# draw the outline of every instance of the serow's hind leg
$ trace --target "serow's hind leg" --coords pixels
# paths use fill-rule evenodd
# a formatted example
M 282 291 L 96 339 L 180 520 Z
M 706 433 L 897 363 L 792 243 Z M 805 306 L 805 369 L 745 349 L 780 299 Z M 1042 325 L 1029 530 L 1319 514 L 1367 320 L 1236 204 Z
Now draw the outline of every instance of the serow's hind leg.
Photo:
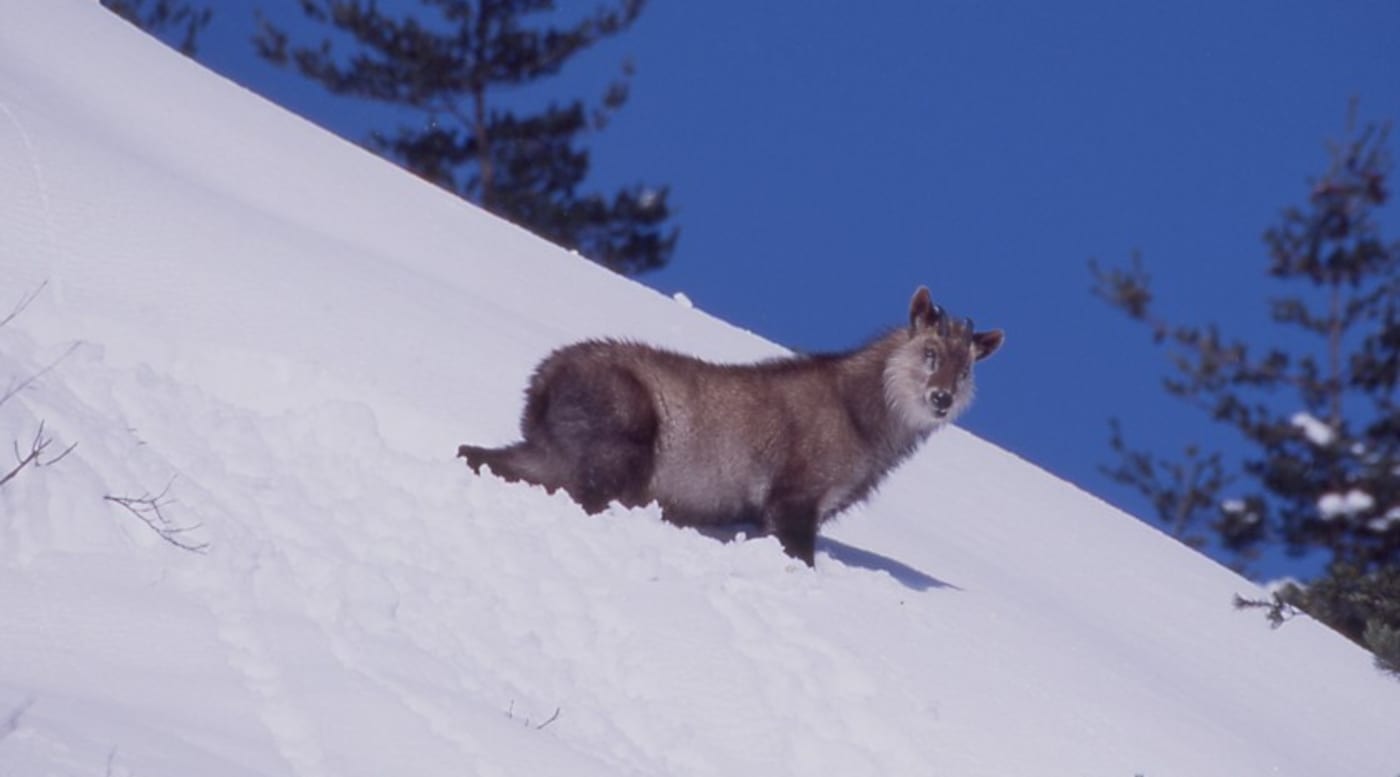
M 552 492 L 562 485 L 556 478 L 550 476 L 544 454 L 524 442 L 501 448 L 486 448 L 464 444 L 458 447 L 458 457 L 466 459 L 467 465 L 479 475 L 483 466 L 489 467 L 492 473 L 509 482 L 524 482 L 544 486 Z
M 551 493 L 562 487 L 587 513 L 594 514 L 604 511 L 612 500 L 616 500 L 629 507 L 642 506 L 645 483 L 651 468 L 651 446 L 637 440 L 611 438 L 595 441 L 585 446 L 562 445 L 563 451 L 552 458 L 528 441 L 497 449 L 466 445 L 459 446 L 458 454 L 474 472 L 480 474 L 483 466 L 488 467 L 493 474 L 509 482 L 523 482 L 543 486 Z
M 480 474 L 480 468 L 494 450 L 466 444 L 463 444 L 458 447 L 457 457 L 465 459 L 468 466 L 474 473 Z

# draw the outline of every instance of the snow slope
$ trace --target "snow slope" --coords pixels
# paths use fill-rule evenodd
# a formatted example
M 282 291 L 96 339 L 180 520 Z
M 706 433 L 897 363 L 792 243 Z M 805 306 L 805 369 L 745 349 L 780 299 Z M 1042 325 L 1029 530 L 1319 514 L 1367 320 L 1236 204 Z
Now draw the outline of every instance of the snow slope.
M 1400 771 L 1400 685 L 1377 674 L 1365 653 L 1302 617 L 1276 631 L 1228 604 L 1249 583 L 1016 457 L 955 429 L 940 434 L 869 503 L 832 526 L 813 571 L 790 562 L 771 539 L 726 544 L 663 524 L 649 508 L 588 518 L 563 497 L 470 475 L 452 457 L 457 443 L 512 440 L 525 375 L 548 348 L 586 335 L 628 335 L 714 358 L 745 360 L 778 352 L 777 347 L 603 271 L 439 192 L 163 49 L 85 0 L 0 1 L 0 317 L 38 288 L 34 302 L 0 330 L 0 385 L 19 389 L 0 406 L 0 444 L 52 437 L 43 462 L 76 443 L 63 460 L 23 471 L 0 489 L 0 775 L 918 775 L 1393 776 Z M 176 545 L 106 496 L 157 499 Z

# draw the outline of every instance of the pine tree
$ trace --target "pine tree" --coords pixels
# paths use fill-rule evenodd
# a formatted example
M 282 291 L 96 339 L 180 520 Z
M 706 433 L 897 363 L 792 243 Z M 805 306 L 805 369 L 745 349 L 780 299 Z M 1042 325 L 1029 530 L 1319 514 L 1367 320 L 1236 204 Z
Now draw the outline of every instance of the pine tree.
M 199 35 L 212 19 L 212 9 L 201 8 L 179 0 L 101 0 L 102 5 L 120 17 L 162 39 L 167 39 L 167 34 L 172 31 L 177 37 L 168 40 L 187 56 L 194 57 Z
M 1269 254 L 1268 275 L 1294 292 L 1270 299 L 1271 321 L 1291 345 L 1261 349 L 1225 337 L 1216 326 L 1174 326 L 1153 313 L 1150 280 L 1137 258 L 1128 269 L 1103 269 L 1091 263 L 1097 295 L 1151 329 L 1156 343 L 1170 345 L 1174 373 L 1163 382 L 1166 391 L 1240 434 L 1248 451 L 1236 472 L 1220 456 L 1191 445 L 1180 458 L 1165 458 L 1127 446 L 1119 423 L 1113 420 L 1111 446 L 1120 459 L 1105 472 L 1149 498 L 1163 524 L 1198 544 L 1209 535 L 1243 561 L 1266 544 L 1279 544 L 1293 554 L 1321 551 L 1328 561 L 1326 574 L 1306 585 L 1285 586 L 1270 606 L 1276 616 L 1288 604 L 1302 609 L 1374 651 L 1381 666 L 1400 671 L 1400 405 L 1395 394 L 1400 362 L 1400 243 L 1383 241 L 1376 215 L 1388 198 L 1388 127 L 1369 125 L 1331 147 L 1331 166 L 1312 186 L 1305 206 L 1285 209 L 1278 224 L 1263 235 Z
M 421 0 L 435 14 L 428 21 L 385 13 L 376 3 L 357 0 L 300 0 L 306 17 L 350 36 L 358 46 L 349 57 L 338 57 L 329 38 L 314 46 L 291 46 L 286 32 L 262 18 L 255 43 L 261 56 L 276 64 L 289 65 L 335 94 L 369 99 L 407 108 L 423 118 L 418 124 L 370 134 L 368 145 L 427 179 L 545 237 L 617 271 L 636 274 L 668 263 L 679 233 L 669 226 L 668 187 L 634 185 L 609 196 L 579 191 L 590 167 L 589 152 L 578 145 L 579 135 L 602 128 L 610 115 L 626 103 L 631 66 L 624 66 L 623 79 L 609 84 L 599 106 L 589 109 L 581 99 L 525 115 L 503 108 L 497 99 L 506 91 L 554 75 L 577 53 L 628 28 L 642 11 L 644 0 L 621 0 L 621 6 L 600 9 L 564 27 L 530 26 L 526 20 L 555 11 L 554 0 Z

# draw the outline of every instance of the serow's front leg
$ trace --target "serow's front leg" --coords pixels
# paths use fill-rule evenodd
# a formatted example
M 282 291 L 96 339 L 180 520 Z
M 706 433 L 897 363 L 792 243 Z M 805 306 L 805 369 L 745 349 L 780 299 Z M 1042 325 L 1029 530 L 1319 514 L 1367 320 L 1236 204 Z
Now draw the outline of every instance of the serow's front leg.
M 765 528 L 777 538 L 788 555 L 802 561 L 809 566 L 814 566 L 815 543 L 817 534 L 818 517 L 815 505 L 802 501 L 783 500 L 770 505 L 765 512 L 764 520 Z

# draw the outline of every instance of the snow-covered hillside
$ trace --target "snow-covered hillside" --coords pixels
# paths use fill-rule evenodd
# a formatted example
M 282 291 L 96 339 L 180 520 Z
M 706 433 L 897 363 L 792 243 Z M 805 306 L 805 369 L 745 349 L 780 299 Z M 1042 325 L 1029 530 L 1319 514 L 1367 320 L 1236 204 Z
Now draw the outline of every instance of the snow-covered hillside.
M 0 329 L 0 386 L 18 389 L 0 407 L 0 444 L 25 456 L 36 439 L 52 439 L 40 461 L 0 488 L 0 775 L 289 775 L 976 775 L 1392 777 L 1400 770 L 1400 685 L 1377 674 L 1365 653 L 1302 617 L 1277 631 L 1229 604 L 1249 583 L 1033 466 L 954 428 L 940 434 L 869 503 L 831 526 L 813 571 L 789 560 L 771 539 L 726 544 L 666 525 L 649 508 L 587 517 L 563 497 L 470 475 L 453 456 L 457 443 L 512 440 L 525 375 L 548 348 L 588 335 L 625 335 L 724 360 L 775 354 L 777 347 L 595 267 L 463 204 L 165 50 L 86 0 L 0 0 L 0 318 L 35 290 L 33 304 Z M 900 321 L 905 300 L 896 298 L 873 329 Z M 997 381 L 995 358 L 980 379 Z

